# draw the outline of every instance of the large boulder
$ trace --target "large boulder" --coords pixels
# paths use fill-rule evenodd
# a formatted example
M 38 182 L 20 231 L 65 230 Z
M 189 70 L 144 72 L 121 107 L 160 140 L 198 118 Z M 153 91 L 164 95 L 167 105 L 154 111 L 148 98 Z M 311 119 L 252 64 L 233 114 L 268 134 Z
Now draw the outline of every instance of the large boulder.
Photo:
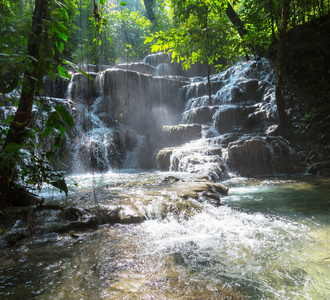
M 260 102 L 263 94 L 264 89 L 264 85 L 262 84 L 261 83 L 259 87 L 259 81 L 254 79 L 250 80 L 248 80 L 239 82 L 237 86 L 235 86 L 232 90 L 231 97 L 232 103 L 253 103 Z
M 164 142 L 169 146 L 179 146 L 190 141 L 199 139 L 201 136 L 202 126 L 199 124 L 179 124 L 181 125 L 169 126 L 163 126 L 163 134 Z
M 157 155 L 156 158 L 157 165 L 159 170 L 163 171 L 167 171 L 170 170 L 171 162 L 171 156 L 173 152 L 173 148 L 165 148 L 161 150 L 160 150 Z
M 183 117 L 183 121 L 187 123 L 207 124 L 213 122 L 213 116 L 218 107 L 210 106 L 203 106 L 201 107 L 193 108 L 184 112 Z
M 246 129 L 246 123 L 249 115 L 255 111 L 255 107 L 245 107 L 235 106 L 233 107 L 232 106 L 218 110 L 214 116 L 214 124 L 219 133 L 226 133 L 236 131 L 240 131 Z
M 330 176 L 330 161 L 325 161 L 321 162 L 315 163 L 308 167 L 307 172 L 311 174 L 319 175 L 324 176 Z
M 285 173 L 291 173 L 296 172 L 299 165 L 296 154 L 287 141 L 280 137 L 269 137 L 265 138 L 261 137 L 251 137 L 249 138 L 243 138 L 235 142 L 229 143 L 228 148 L 228 164 L 230 168 L 236 171 L 243 176 L 250 176 L 269 175 Z
M 221 204 L 220 195 L 222 195 L 227 196 L 228 194 L 229 189 L 225 186 L 221 184 L 217 183 L 212 183 L 208 181 L 204 181 L 206 182 L 201 182 L 200 185 L 197 185 L 193 187 L 184 187 L 179 195 L 181 197 L 184 199 L 188 199 L 191 198 L 196 200 L 200 202 L 207 202 L 215 206 L 219 206 L 223 204 Z
M 201 145 L 198 140 L 184 145 L 181 147 L 177 147 L 165 148 L 159 151 L 156 158 L 158 169 L 165 171 L 169 170 L 174 171 L 187 172 L 193 174 L 198 174 L 201 176 L 205 176 L 213 181 L 218 181 L 226 175 L 226 169 L 222 157 L 222 152 L 220 147 L 212 146 L 207 144 Z
M 101 96 L 101 91 L 98 85 L 93 83 L 97 82 L 96 81 L 98 74 L 96 73 L 88 73 L 88 78 L 82 74 L 77 73 L 72 76 L 71 84 L 70 82 L 71 88 L 67 90 L 69 94 L 68 96 L 76 103 L 81 103 L 88 106 L 93 104 L 96 98 Z

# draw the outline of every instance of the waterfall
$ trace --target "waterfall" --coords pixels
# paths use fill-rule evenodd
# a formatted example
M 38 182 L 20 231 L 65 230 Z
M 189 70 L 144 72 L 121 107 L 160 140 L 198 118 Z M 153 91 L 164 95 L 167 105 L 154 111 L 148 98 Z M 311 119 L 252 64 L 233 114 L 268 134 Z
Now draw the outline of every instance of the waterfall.
M 197 70 L 183 74 L 178 68 L 178 63 L 171 63 L 171 55 L 159 53 L 147 56 L 141 63 L 122 64 L 96 72 L 88 72 L 86 76 L 79 73 L 73 74 L 70 83 L 58 78 L 53 82 L 49 78 L 45 80 L 44 94 L 72 110 L 75 127 L 67 133 L 63 156 L 70 172 L 83 172 L 90 171 L 103 172 L 115 168 L 141 168 L 191 172 L 218 181 L 232 173 L 238 173 L 245 176 L 251 176 L 293 172 L 297 171 L 298 161 L 295 153 L 286 140 L 279 137 L 271 137 L 270 133 L 277 123 L 277 116 L 275 98 L 275 71 L 270 61 L 263 58 L 257 61 L 239 62 L 225 71 L 210 77 L 211 101 L 208 96 L 208 77 L 190 76 Z M 10 110 L 1 113 L 6 116 Z
M 171 61 L 170 55 L 154 54 L 146 57 L 142 63 L 121 64 L 97 73 L 88 73 L 92 80 L 80 74 L 74 74 L 67 88 L 68 98 L 75 103 L 76 136 L 72 138 L 74 146 L 70 150 L 75 166 L 71 169 L 77 172 L 91 169 L 95 171 L 106 171 L 115 167 L 138 168 L 160 168 L 166 170 L 196 173 L 216 181 L 220 180 L 232 172 L 237 172 L 243 175 L 263 175 L 296 171 L 297 162 L 294 151 L 287 142 L 280 138 L 267 138 L 267 134 L 277 121 L 275 98 L 275 73 L 272 64 L 266 58 L 258 61 L 240 62 L 223 72 L 211 76 L 211 104 L 208 95 L 208 83 L 206 77 L 182 77 L 182 73 L 174 74 L 176 66 Z M 172 129 L 164 129 L 170 125 Z

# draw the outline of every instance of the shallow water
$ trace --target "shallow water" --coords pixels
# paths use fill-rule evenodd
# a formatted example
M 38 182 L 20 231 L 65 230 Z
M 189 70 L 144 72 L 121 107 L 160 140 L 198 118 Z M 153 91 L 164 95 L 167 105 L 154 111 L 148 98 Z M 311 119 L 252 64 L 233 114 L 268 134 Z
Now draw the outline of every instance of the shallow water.
M 330 204 L 330 179 L 305 177 L 260 179 L 233 178 L 223 183 L 230 188 L 229 195 L 221 199 L 224 206 L 214 207 L 208 204 L 194 203 L 201 208 L 189 214 L 184 211 L 178 214 L 169 212 L 163 218 L 156 214 L 150 214 L 147 221 L 134 225 L 104 225 L 95 230 L 62 234 L 52 234 L 37 236 L 20 241 L 15 247 L 5 250 L 0 261 L 0 299 L 214 299 L 234 299 L 230 292 L 236 294 L 238 299 L 328 299 L 330 295 L 330 224 L 329 220 Z M 155 189 L 154 203 L 164 196 L 175 202 L 171 190 L 159 180 L 169 173 L 123 172 L 74 177 L 82 190 L 98 185 L 107 186 L 110 190 L 120 188 L 129 197 L 150 197 L 150 190 Z M 59 196 L 46 194 L 55 200 Z M 96 195 L 94 201 L 103 202 Z

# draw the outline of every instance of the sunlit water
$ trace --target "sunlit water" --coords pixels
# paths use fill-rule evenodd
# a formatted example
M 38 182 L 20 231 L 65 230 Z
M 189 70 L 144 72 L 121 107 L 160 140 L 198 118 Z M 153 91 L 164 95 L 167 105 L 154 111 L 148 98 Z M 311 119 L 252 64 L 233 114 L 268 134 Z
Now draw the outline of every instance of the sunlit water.
M 330 299 L 330 232 L 329 211 L 330 179 L 311 177 L 255 179 L 235 178 L 223 183 L 230 188 L 228 196 L 221 199 L 224 206 L 216 207 L 204 204 L 201 210 L 191 215 L 168 213 L 165 218 L 150 218 L 142 223 L 134 225 L 104 225 L 95 230 L 63 234 L 54 234 L 26 239 L 1 254 L 0 269 L 0 299 L 226 299 L 230 299 L 230 291 L 236 294 L 238 299 Z M 80 191 L 98 185 L 109 185 L 109 189 L 127 185 L 127 194 L 141 196 L 148 189 L 154 189 L 164 195 L 172 193 L 159 183 L 165 173 L 114 172 L 106 174 L 73 176 L 74 181 L 78 182 Z M 96 195 L 94 201 L 103 202 Z M 47 195 L 55 200 L 58 195 Z

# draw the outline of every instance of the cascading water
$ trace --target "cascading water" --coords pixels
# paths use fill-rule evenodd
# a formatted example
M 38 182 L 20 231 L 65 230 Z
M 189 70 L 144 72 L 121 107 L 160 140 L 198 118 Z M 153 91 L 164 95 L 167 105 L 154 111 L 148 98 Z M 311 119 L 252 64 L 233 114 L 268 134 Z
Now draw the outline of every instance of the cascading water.
M 206 78 L 159 77 L 150 75 L 150 68 L 137 64 L 125 71 L 120 67 L 89 74 L 95 80 L 90 80 L 77 73 L 68 85 L 66 98 L 73 102 L 73 112 L 76 126 L 67 135 L 68 164 L 75 174 L 69 177 L 80 186 L 70 185 L 70 196 L 66 197 L 47 189 L 40 195 L 52 204 L 66 204 L 66 209 L 35 211 L 30 219 L 36 235 L 28 237 L 24 220 L 11 224 L 1 240 L 0 281 L 0 297 L 15 299 L 29 298 L 40 299 L 249 299 L 328 299 L 330 294 L 329 251 L 329 179 L 298 175 L 290 177 L 277 174 L 296 172 L 296 155 L 286 140 L 266 134 L 276 123 L 276 113 L 273 70 L 268 60 L 262 59 L 258 61 L 242 62 L 219 74 L 211 76 L 212 98 L 209 103 Z M 229 188 L 229 194 L 221 191 L 220 181 Z M 252 178 L 271 174 L 272 178 Z M 118 166 L 131 169 L 115 170 Z M 169 63 L 159 60 L 159 64 Z M 153 171 L 158 166 L 161 171 Z

